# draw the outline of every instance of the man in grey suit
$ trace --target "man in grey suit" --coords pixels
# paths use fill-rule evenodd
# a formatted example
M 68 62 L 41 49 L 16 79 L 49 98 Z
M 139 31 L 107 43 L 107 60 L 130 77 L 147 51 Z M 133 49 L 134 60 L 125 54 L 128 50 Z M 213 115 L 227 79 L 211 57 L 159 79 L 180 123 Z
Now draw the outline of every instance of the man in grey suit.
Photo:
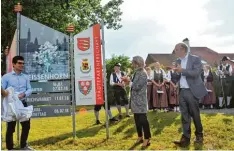
M 199 105 L 199 100 L 207 94 L 207 91 L 203 83 L 201 78 L 202 66 L 201 59 L 197 56 L 191 55 L 188 51 L 189 49 L 186 43 L 180 43 L 175 46 L 174 52 L 177 57 L 178 57 L 177 62 L 177 67 L 173 69 L 180 74 L 181 72 L 181 77 L 179 82 L 180 86 L 179 101 L 179 105 L 181 113 L 183 131 L 183 135 L 179 141 L 174 141 L 175 144 L 184 147 L 188 146 L 190 144 L 191 132 L 191 118 L 193 118 L 196 130 L 195 132 L 196 138 L 194 142 L 196 143 L 200 143 L 200 145 L 203 141 L 203 129 L 200 116 Z

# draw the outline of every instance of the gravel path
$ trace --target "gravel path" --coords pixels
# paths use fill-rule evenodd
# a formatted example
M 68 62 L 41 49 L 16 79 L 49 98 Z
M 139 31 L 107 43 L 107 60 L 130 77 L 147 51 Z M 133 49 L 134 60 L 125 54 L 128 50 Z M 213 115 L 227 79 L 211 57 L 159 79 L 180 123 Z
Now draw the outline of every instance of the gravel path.
M 212 114 L 218 113 L 230 115 L 234 115 L 234 108 L 230 108 L 232 109 L 200 109 L 200 111 L 201 113 Z M 116 107 L 111 107 L 111 110 L 116 109 Z M 93 110 L 89 110 L 86 112 L 93 112 Z M 79 112 L 76 112 L 76 114 L 79 114 Z M 103 107 L 102 110 L 104 110 Z M 124 110 L 123 108 L 122 110 Z
M 201 113 L 213 114 L 211 113 L 220 113 L 225 114 L 234 115 L 234 108 L 230 108 L 232 109 L 203 109 L 205 110 L 201 109 L 201 111 L 200 109 Z

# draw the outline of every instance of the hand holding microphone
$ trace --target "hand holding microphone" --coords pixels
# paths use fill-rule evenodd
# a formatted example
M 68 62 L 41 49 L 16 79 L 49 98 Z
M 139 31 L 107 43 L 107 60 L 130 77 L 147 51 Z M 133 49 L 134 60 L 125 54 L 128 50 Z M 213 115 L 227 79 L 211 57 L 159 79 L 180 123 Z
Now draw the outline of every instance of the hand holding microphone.
M 176 68 L 172 69 L 176 72 L 181 73 L 183 70 L 181 66 L 181 65 L 178 64 Z

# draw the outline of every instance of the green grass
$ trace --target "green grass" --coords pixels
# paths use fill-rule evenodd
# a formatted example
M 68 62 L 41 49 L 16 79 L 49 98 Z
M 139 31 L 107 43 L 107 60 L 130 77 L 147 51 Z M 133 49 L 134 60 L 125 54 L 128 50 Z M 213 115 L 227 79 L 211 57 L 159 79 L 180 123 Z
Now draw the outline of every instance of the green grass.
M 125 118 L 118 123 L 111 124 L 110 129 L 110 139 L 106 140 L 106 128 L 102 125 L 94 125 L 95 120 L 93 112 L 88 112 L 90 113 L 76 115 L 76 139 L 73 141 L 72 132 L 72 117 L 44 118 L 31 120 L 31 129 L 29 137 L 29 145 L 38 150 L 127 150 L 131 149 L 132 150 L 141 149 L 141 145 L 135 146 L 133 145 L 137 138 L 133 117 L 129 118 Z M 194 149 L 224 149 L 222 150 L 230 149 L 234 150 L 234 116 L 230 115 L 214 114 L 202 114 L 202 121 L 204 129 L 204 146 L 194 146 L 193 140 L 189 148 L 180 148 L 175 146 L 172 141 L 180 138 L 181 134 L 180 121 L 180 114 L 171 112 L 169 113 L 163 113 L 149 112 L 148 117 L 152 134 L 151 145 L 146 150 L 187 149 L 189 150 Z M 6 125 L 2 123 L 3 143 L 3 149 L 5 149 L 5 131 Z M 101 121 L 103 122 L 105 118 L 104 110 L 101 111 Z M 117 111 L 114 109 L 114 115 L 117 115 Z M 194 132 L 194 126 L 192 126 L 192 132 Z M 194 134 L 192 134 L 192 141 L 194 138 Z

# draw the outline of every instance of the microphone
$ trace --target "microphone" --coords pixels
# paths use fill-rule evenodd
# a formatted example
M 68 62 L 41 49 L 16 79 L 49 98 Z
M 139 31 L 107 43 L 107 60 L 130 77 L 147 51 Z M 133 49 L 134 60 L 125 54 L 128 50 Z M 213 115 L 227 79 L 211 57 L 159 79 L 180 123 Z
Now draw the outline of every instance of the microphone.
M 181 65 L 181 59 L 177 59 L 176 62 L 176 67 L 179 65 Z

